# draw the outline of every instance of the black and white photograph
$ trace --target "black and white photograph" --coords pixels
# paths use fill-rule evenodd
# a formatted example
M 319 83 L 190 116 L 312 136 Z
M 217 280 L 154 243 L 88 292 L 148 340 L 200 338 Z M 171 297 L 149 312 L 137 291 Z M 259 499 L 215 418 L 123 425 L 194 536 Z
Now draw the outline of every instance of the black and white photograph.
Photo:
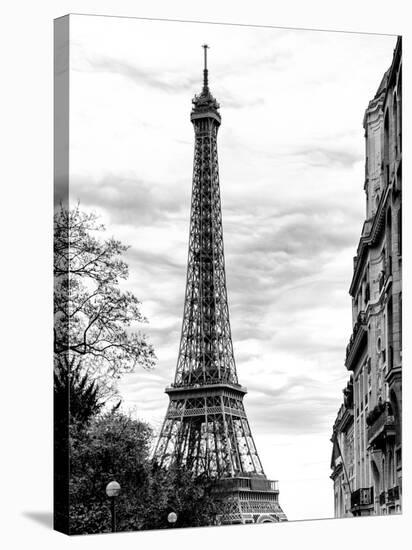
M 100 16 L 79 14 L 62 16 L 54 21 L 54 515 L 54 529 L 72 535 L 135 531 L 275 523 L 402 514 L 402 39 L 399 35 Z

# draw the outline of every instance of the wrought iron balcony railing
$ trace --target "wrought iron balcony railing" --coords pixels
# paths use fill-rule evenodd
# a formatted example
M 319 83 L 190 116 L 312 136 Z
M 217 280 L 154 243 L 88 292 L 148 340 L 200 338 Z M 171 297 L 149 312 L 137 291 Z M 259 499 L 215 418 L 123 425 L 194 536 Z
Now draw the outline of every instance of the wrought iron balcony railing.
M 387 499 L 388 503 L 392 503 L 399 499 L 399 486 L 396 486 L 389 489 L 388 490 Z
M 389 405 L 385 403 L 376 406 L 369 414 L 367 418 L 368 430 L 367 428 L 368 444 L 380 449 L 388 437 L 395 435 L 395 420 Z
M 362 488 L 358 489 L 352 493 L 351 498 L 351 511 L 355 513 L 357 509 L 364 507 L 369 507 L 373 506 L 374 499 L 373 490 L 373 486 L 368 488 Z

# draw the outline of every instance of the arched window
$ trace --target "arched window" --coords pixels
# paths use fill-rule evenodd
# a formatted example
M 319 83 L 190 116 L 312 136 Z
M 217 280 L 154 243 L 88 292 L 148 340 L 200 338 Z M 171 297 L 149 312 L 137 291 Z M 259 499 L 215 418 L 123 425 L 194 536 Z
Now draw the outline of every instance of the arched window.
M 389 488 L 393 487 L 394 485 L 394 466 L 393 455 L 392 451 L 390 451 L 388 457 L 388 480 Z
M 394 148 L 395 158 L 397 158 L 398 152 L 398 124 L 397 103 L 397 98 L 396 91 L 393 96 L 392 114 L 394 129 Z
M 398 103 L 397 108 L 398 122 L 397 126 L 398 130 L 397 138 L 398 144 L 398 148 L 399 152 L 402 152 L 402 69 L 400 66 L 399 73 L 399 77 L 397 87 L 397 95 Z
M 382 491 L 380 485 L 381 481 L 381 477 L 375 462 L 372 459 L 371 463 L 372 475 L 374 489 L 375 497 L 375 503 Z
M 391 208 L 389 208 L 387 212 L 386 223 L 386 243 L 387 257 L 386 266 L 387 276 L 392 275 L 392 221 Z
M 385 114 L 384 125 L 384 181 L 385 185 L 389 185 L 389 115 L 387 110 Z
M 400 350 L 402 350 L 402 294 L 401 292 L 398 296 L 398 300 L 399 320 L 399 338 Z
M 401 443 L 402 435 L 401 418 L 401 414 L 399 409 L 399 405 L 397 397 L 395 391 L 392 389 L 389 396 L 390 398 L 390 402 L 393 416 L 394 416 L 395 425 L 396 433 L 395 444 L 399 445 Z
M 390 371 L 393 367 L 393 301 L 392 296 L 387 305 L 387 335 L 388 357 L 388 370 Z

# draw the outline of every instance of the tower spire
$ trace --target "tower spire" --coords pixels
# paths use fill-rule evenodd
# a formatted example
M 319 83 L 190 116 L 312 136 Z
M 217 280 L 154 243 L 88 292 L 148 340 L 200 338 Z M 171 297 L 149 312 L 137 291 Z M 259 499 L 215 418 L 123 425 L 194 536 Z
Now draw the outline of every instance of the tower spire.
M 192 123 L 195 119 L 213 118 L 219 125 L 222 120 L 218 111 L 220 106 L 209 90 L 208 81 L 207 54 L 209 47 L 206 43 L 201 46 L 204 50 L 203 87 L 201 93 L 195 96 L 192 101 L 193 105 L 191 116 Z
M 207 49 L 209 49 L 209 47 L 207 44 L 203 44 L 202 47 L 204 50 L 204 62 L 203 81 L 203 92 L 206 93 L 209 91 L 208 84 L 208 78 L 207 59 Z

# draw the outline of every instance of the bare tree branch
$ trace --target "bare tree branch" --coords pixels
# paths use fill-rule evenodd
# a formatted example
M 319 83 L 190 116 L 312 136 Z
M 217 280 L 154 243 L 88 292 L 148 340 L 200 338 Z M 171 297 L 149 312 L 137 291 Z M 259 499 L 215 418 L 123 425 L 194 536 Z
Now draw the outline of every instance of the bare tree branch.
M 138 365 L 147 368 L 153 368 L 156 359 L 153 348 L 144 335 L 138 331 L 136 325 L 147 322 L 140 310 L 140 302 L 131 292 L 120 290 L 119 280 L 128 278 L 128 267 L 121 255 L 129 248 L 113 238 L 104 240 L 101 236 L 105 230 L 104 226 L 98 223 L 96 214 L 82 212 L 78 205 L 69 211 L 62 206 L 55 216 L 54 269 L 55 282 L 54 299 L 55 325 L 55 356 L 58 361 L 64 355 L 68 357 L 76 356 L 82 359 L 83 368 L 97 379 L 104 392 L 114 392 L 117 379 L 123 374 L 131 371 Z

